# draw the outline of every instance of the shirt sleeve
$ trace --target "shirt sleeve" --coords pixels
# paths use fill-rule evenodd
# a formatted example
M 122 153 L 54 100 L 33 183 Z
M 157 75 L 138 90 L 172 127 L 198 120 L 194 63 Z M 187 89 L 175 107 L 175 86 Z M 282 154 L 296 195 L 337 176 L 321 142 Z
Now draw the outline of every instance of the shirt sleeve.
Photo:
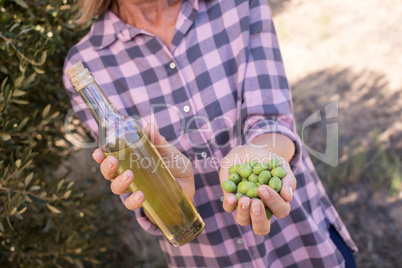
M 290 138 L 295 144 L 296 152 L 290 162 L 293 172 L 296 169 L 301 159 L 301 144 L 300 139 L 296 133 L 290 89 L 286 76 L 270 8 L 265 0 L 250 0 L 250 33 L 248 57 L 245 73 L 245 83 L 243 89 L 241 109 L 242 119 L 242 125 L 244 136 L 244 143 L 248 143 L 258 136 L 267 133 L 278 133 L 283 134 Z

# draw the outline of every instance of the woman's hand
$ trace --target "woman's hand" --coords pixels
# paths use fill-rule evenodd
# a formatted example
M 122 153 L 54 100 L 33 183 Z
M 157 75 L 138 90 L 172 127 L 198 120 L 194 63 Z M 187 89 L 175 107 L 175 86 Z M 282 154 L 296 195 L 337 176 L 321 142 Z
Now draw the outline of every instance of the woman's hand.
M 290 165 L 283 158 L 276 155 L 263 148 L 256 148 L 251 144 L 237 147 L 231 150 L 228 154 L 222 161 L 219 175 L 221 184 L 229 178 L 228 169 L 233 165 L 247 162 L 250 160 L 254 160 L 259 163 L 268 161 L 275 156 L 280 162 L 282 167 L 286 171 L 286 175 L 282 180 L 282 186 L 280 194 L 268 186 L 264 185 L 259 186 L 257 191 L 261 200 L 255 198 L 251 199 L 246 196 L 242 196 L 238 202 L 237 199 L 233 193 L 228 193 L 224 191 L 224 198 L 223 207 L 225 211 L 231 213 L 237 209 L 236 220 L 239 225 L 246 226 L 252 223 L 253 231 L 258 235 L 267 235 L 270 231 L 270 220 L 267 219 L 264 204 L 269 208 L 276 217 L 280 219 L 286 217 L 290 211 L 290 202 L 292 198 L 292 194 L 296 187 L 296 180 L 290 168 Z
M 155 146 L 161 155 L 165 163 L 176 179 L 179 183 L 192 203 L 195 192 L 194 175 L 190 160 L 186 157 L 176 148 L 168 143 L 164 137 L 160 135 L 159 131 L 154 125 L 148 124 L 144 129 L 148 136 Z M 117 171 L 119 164 L 119 162 L 117 158 L 113 156 L 106 157 L 100 148 L 97 148 L 92 155 L 95 161 L 101 164 L 100 168 L 102 174 L 107 180 L 111 180 L 111 189 L 114 194 L 118 195 L 129 192 L 128 187 L 135 178 L 135 174 L 131 170 L 127 170 L 117 176 Z M 125 201 L 126 208 L 130 210 L 134 210 L 141 207 L 145 199 L 144 195 L 142 191 L 136 191 L 129 196 Z

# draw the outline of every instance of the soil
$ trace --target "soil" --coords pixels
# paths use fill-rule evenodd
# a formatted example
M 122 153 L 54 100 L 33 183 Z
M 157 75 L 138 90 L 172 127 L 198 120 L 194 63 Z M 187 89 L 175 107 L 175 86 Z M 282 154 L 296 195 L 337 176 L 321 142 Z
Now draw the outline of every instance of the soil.
M 274 14 L 274 20 L 279 38 L 287 75 L 292 89 L 295 115 L 299 132 L 308 117 L 319 109 L 323 116 L 326 105 L 338 101 L 338 116 L 334 119 L 313 124 L 304 130 L 304 141 L 309 147 L 321 152 L 325 151 L 325 127 L 327 123 L 337 123 L 339 132 L 339 165 L 345 163 L 359 151 L 370 155 L 366 158 L 354 157 L 353 172 L 343 178 L 346 181 L 334 182 L 323 171 L 331 170 L 325 164 L 313 157 L 330 196 L 359 248 L 356 258 L 357 267 L 399 267 L 402 262 L 402 193 L 390 193 L 388 182 L 382 184 L 381 178 L 369 178 L 363 170 L 373 164 L 366 160 L 381 147 L 385 154 L 395 154 L 397 159 L 401 159 L 402 151 L 402 15 L 402 2 L 398 0 L 382 1 L 378 0 L 335 1 L 325 0 L 269 0 Z M 335 169 L 337 174 L 336 179 L 341 179 L 343 170 Z M 399 163 L 397 176 L 401 177 L 401 167 Z

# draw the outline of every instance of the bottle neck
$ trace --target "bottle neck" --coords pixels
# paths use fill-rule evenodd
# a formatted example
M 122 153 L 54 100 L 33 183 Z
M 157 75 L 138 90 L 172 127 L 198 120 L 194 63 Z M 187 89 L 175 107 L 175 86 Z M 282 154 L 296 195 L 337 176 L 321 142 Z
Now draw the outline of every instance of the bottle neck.
M 92 82 L 79 91 L 79 93 L 93 116 L 99 127 L 104 123 L 113 120 L 111 119 L 119 114 L 116 109 L 109 100 L 104 94 L 96 83 L 92 78 Z
M 120 114 L 107 97 L 96 82 L 92 74 L 86 69 L 81 65 L 69 71 L 70 83 L 79 94 L 92 114 L 98 125 L 98 143 L 100 147 L 104 147 L 109 151 L 113 151 L 118 150 L 122 147 L 120 143 L 132 143 L 137 141 L 142 135 L 142 130 L 140 125 L 133 119 Z
M 118 112 L 100 88 L 94 79 L 94 77 L 88 72 L 81 72 L 78 76 L 71 80 L 72 84 L 77 91 L 80 95 L 93 116 L 98 125 L 99 129 L 104 123 L 113 120 L 114 117 L 120 117 Z

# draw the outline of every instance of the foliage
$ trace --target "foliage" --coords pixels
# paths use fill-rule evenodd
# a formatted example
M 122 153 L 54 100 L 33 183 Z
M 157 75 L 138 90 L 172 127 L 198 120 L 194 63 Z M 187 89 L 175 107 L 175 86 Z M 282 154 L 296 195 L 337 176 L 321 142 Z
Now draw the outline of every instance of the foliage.
M 71 147 L 65 139 L 63 132 L 63 123 L 66 114 L 71 107 L 62 82 L 62 67 L 67 50 L 84 35 L 88 27 L 77 28 L 72 22 L 72 1 L 42 0 L 0 0 L 0 166 L 0 267 L 74 266 L 79 267 L 97 264 L 104 254 L 115 234 L 112 228 L 114 218 L 105 215 L 101 208 L 104 196 L 99 194 L 92 197 L 87 196 L 87 190 L 93 186 L 93 178 L 87 177 L 77 182 L 68 178 L 68 173 L 60 174 L 57 170 L 64 165 Z M 100 224 L 100 218 L 106 219 Z

